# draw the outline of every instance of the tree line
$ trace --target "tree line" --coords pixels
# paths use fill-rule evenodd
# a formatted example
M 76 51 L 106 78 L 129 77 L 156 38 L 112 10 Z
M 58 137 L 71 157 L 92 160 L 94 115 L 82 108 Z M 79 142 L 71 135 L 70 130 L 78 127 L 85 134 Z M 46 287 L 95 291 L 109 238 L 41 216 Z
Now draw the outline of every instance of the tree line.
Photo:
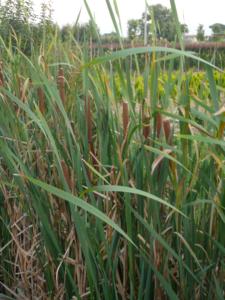
M 140 19 L 133 19 L 128 21 L 128 40 L 140 40 L 144 38 L 144 29 L 147 21 L 147 36 L 150 40 L 154 32 L 157 39 L 164 39 L 170 42 L 176 40 L 176 26 L 173 15 L 171 9 L 168 8 L 160 4 L 156 4 L 148 7 L 147 14 L 144 11 Z M 209 39 L 213 41 L 217 40 L 217 41 L 225 39 L 225 24 L 215 23 L 208 27 L 212 30 L 212 34 Z M 198 29 L 197 27 L 196 37 L 198 41 L 203 41 L 208 39 L 205 34 L 204 24 L 199 24 Z M 190 32 L 187 24 L 180 24 L 182 33 L 186 34 Z M 155 26 L 153 30 L 151 30 L 151 25 L 153 22 Z
M 118 35 L 114 32 L 105 34 L 101 34 L 99 28 L 92 21 L 82 24 L 76 22 L 72 25 L 64 25 L 61 29 L 53 20 L 53 8 L 50 0 L 41 4 L 39 15 L 35 12 L 32 0 L 6 0 L 3 5 L 0 0 L 0 36 L 5 45 L 14 45 L 19 46 L 27 55 L 32 51 L 32 47 L 36 47 L 44 41 L 48 42 L 48 38 L 56 32 L 62 41 L 74 40 L 75 42 L 82 43 L 85 41 L 92 42 L 96 42 L 100 39 L 102 43 L 118 42 Z M 143 13 L 140 19 L 133 19 L 128 21 L 127 28 L 127 37 L 123 39 L 129 42 L 136 41 L 143 41 L 145 34 L 148 40 L 155 38 L 159 40 L 163 39 L 170 42 L 176 40 L 176 25 L 171 10 L 158 3 L 157 5 L 149 6 L 147 11 Z M 210 26 L 212 33 L 211 40 L 219 40 L 224 39 L 225 29 L 225 24 L 216 23 Z M 199 41 L 203 41 L 206 39 L 204 27 L 201 23 L 198 28 L 196 36 Z M 189 30 L 187 24 L 181 24 L 181 31 L 188 34 Z

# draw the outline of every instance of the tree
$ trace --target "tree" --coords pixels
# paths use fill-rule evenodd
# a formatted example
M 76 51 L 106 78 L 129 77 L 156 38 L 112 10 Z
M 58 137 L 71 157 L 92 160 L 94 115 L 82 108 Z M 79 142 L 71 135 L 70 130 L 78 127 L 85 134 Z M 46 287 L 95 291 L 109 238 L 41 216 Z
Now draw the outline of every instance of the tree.
M 216 41 L 219 41 L 224 39 L 225 35 L 225 25 L 220 23 L 215 23 L 208 27 L 212 30 L 213 34 L 212 39 Z
M 204 41 L 205 39 L 205 32 L 203 24 L 199 24 L 198 28 L 197 29 L 197 40 L 200 41 Z
M 74 38 L 79 42 L 89 41 L 96 42 L 98 39 L 99 32 L 99 28 L 96 28 L 96 24 L 95 24 L 90 20 L 89 22 L 81 24 L 76 24 L 73 29 L 74 34 Z M 96 31 L 97 29 L 97 33 Z
M 70 36 L 73 36 L 74 31 L 73 26 L 72 26 L 68 24 L 66 25 L 64 25 L 61 29 L 61 38 L 63 42 L 68 41 L 70 38 Z
M 147 16 L 148 28 L 148 36 L 151 36 L 150 28 L 150 24 L 152 21 L 152 15 L 151 11 L 153 12 L 154 16 L 155 27 L 155 32 L 156 36 L 158 39 L 162 38 L 171 41 L 175 40 L 176 32 L 176 27 L 171 10 L 164 6 L 160 4 L 155 4 L 157 5 L 150 6 L 149 9 Z M 145 15 L 143 12 L 142 19 L 142 27 L 141 31 L 144 33 Z
M 208 27 L 212 30 L 213 34 L 224 34 L 225 32 L 225 25 L 220 23 L 214 23 L 216 24 L 212 24 L 212 25 Z
M 187 24 L 181 24 L 181 32 L 184 34 L 189 32 L 189 29 Z
M 40 20 L 40 25 L 44 27 L 49 26 L 51 27 L 53 25 L 53 21 L 52 17 L 53 13 L 52 5 L 51 1 L 46 2 L 48 3 L 45 2 L 41 3 L 41 7 Z
M 49 43 L 52 39 L 52 35 L 59 31 L 60 30 L 57 24 L 53 22 L 53 14 L 52 1 L 50 0 L 47 2 L 42 2 L 41 5 L 41 10 L 39 18 L 38 28 L 39 37 L 37 37 L 38 42 L 37 43 L 39 44 L 48 45 Z
M 36 17 L 34 13 L 33 6 L 33 2 L 30 0 L 7 0 L 0 8 L 0 34 L 7 46 L 10 41 L 13 46 L 19 46 L 24 52 L 28 52 L 29 45 L 31 38 L 31 33 L 32 29 L 31 26 Z
M 166 7 L 160 4 L 156 4 L 158 5 L 149 6 L 147 13 L 147 35 L 150 39 L 152 34 L 150 30 L 150 26 L 152 22 L 152 15 L 154 15 L 155 33 L 158 39 L 162 38 L 171 41 L 175 40 L 176 34 L 176 25 L 173 16 L 172 11 Z M 128 20 L 128 36 L 130 40 L 134 39 L 135 37 L 139 37 L 144 38 L 145 26 L 146 18 L 144 12 L 141 19 L 137 20 Z M 181 28 L 182 32 L 187 32 L 188 28 L 186 24 L 183 24 Z
M 116 32 L 112 32 L 110 33 L 106 33 L 102 35 L 101 34 L 101 39 L 102 43 L 106 43 L 104 44 L 111 43 L 119 43 L 119 39 L 117 34 Z
M 58 28 L 52 20 L 52 8 L 50 0 L 46 3 L 43 3 L 41 7 L 41 15 L 37 16 L 34 12 L 32 0 L 6 0 L 2 6 L 0 2 L 0 34 L 6 45 L 12 45 L 14 50 L 18 46 L 25 54 L 30 55 L 32 50 L 33 49 L 38 47 L 43 41 L 48 43 L 51 37 L 51 33 L 55 32 Z
M 141 32 L 140 31 L 140 20 L 132 19 L 128 21 L 128 39 L 130 40 L 134 40 L 134 39 L 139 37 Z

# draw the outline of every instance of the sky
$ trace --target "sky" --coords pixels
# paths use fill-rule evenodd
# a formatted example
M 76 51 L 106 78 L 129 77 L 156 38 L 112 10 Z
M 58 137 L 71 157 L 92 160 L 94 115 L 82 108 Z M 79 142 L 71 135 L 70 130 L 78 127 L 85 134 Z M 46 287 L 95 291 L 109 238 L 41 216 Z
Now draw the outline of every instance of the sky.
M 205 26 L 206 34 L 210 34 L 209 26 L 214 23 L 225 23 L 225 0 L 176 0 L 176 3 L 180 21 L 181 23 L 185 23 L 189 26 L 190 34 L 195 34 L 199 24 L 203 24 Z M 80 18 L 80 22 L 86 22 L 89 18 L 82 0 L 51 0 L 54 11 L 54 20 L 60 25 L 69 24 L 74 23 L 78 15 L 80 9 L 82 9 Z M 117 0 L 119 8 L 122 23 L 123 35 L 127 35 L 127 21 L 130 19 L 136 19 L 140 18 L 145 9 L 145 0 Z M 114 31 L 113 25 L 109 14 L 107 8 L 105 0 L 89 0 L 88 2 L 95 17 L 96 22 L 100 29 L 101 33 L 106 33 Z M 148 4 L 152 5 L 160 3 L 165 6 L 170 7 L 170 0 L 148 0 Z M 34 4 L 38 7 L 43 0 L 33 0 Z

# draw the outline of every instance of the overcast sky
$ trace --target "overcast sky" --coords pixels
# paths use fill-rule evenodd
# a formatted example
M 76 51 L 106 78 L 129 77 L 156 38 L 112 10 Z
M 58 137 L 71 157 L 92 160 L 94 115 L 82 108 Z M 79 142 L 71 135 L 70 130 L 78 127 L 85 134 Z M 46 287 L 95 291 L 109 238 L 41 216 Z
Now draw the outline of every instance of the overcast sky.
M 191 34 L 196 33 L 196 31 L 198 24 L 204 24 L 207 34 L 211 33 L 208 26 L 216 22 L 221 23 L 225 23 L 225 0 L 176 0 L 177 9 L 179 14 L 180 22 L 188 24 L 189 29 Z M 88 20 L 88 16 L 82 0 L 52 0 L 55 21 L 61 25 L 70 23 L 74 23 L 81 7 L 82 11 L 80 21 L 84 22 Z M 133 18 L 135 19 L 140 18 L 145 7 L 145 0 L 117 0 L 120 12 L 123 29 L 123 34 L 126 35 L 127 31 L 127 21 Z M 97 23 L 102 33 L 110 32 L 114 30 L 107 8 L 105 0 L 89 0 L 88 2 L 95 17 Z M 170 0 L 148 0 L 149 5 L 160 3 L 170 8 Z M 32 0 L 35 4 L 39 5 L 44 0 Z

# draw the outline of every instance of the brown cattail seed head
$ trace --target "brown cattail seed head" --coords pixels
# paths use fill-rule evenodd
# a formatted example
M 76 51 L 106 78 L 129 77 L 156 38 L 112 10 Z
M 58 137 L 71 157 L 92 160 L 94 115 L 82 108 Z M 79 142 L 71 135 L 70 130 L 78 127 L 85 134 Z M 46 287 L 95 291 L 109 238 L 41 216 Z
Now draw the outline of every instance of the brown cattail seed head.
M 42 88 L 39 87 L 37 91 L 38 95 L 39 105 L 39 110 L 40 110 L 42 114 L 44 114 L 46 109 L 45 104 L 45 96 L 43 91 Z
M 87 97 L 85 100 L 85 108 L 86 120 L 87 128 L 88 138 L 88 142 L 89 144 L 92 143 L 92 121 L 91 104 L 90 97 Z
M 159 139 L 161 133 L 163 122 L 163 120 L 161 114 L 158 112 L 157 111 L 156 118 L 156 134 Z
M 66 101 L 65 90 L 65 81 L 64 72 L 63 68 L 60 67 L 58 73 L 58 87 L 61 99 L 63 103 L 64 105 Z
M 3 86 L 4 85 L 4 81 L 3 68 L 3 63 L 4 62 L 0 61 L 0 86 Z
M 163 127 L 165 135 L 166 140 L 168 144 L 171 144 L 172 142 L 172 132 L 171 127 L 170 120 L 166 119 L 168 120 L 163 120 Z
M 150 117 L 144 116 L 143 119 L 143 135 L 145 138 L 146 139 L 149 137 L 150 131 L 151 130 L 150 125 Z
M 127 101 L 123 101 L 123 122 L 124 138 L 127 135 L 129 123 L 129 112 L 128 103 Z
M 69 168 L 63 159 L 61 162 L 61 166 L 63 171 L 64 177 L 67 183 L 71 190 L 71 188 L 72 188 L 70 172 Z

